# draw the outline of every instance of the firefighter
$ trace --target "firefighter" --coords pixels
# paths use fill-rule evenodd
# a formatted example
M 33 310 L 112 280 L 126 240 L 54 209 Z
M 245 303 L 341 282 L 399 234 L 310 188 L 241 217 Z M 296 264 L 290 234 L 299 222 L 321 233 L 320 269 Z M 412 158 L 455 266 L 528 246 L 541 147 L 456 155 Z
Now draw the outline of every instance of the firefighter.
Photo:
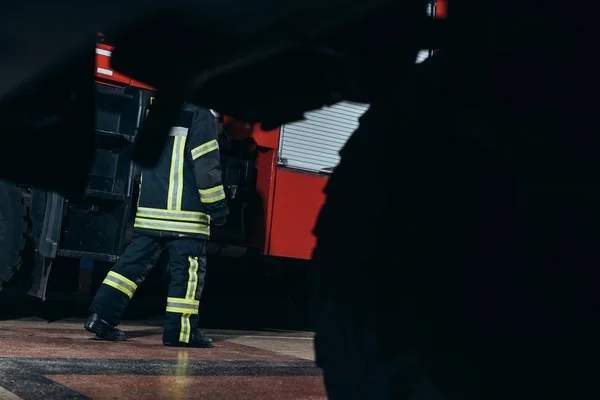
M 140 191 L 132 241 L 122 256 L 105 278 L 98 291 L 90 308 L 90 314 L 84 325 L 86 330 L 105 340 L 118 341 L 126 339 L 124 332 L 117 327 L 127 304 L 154 265 L 163 249 L 168 249 L 171 275 L 166 308 L 166 319 L 163 332 L 163 344 L 167 346 L 184 347 L 212 347 L 212 340 L 198 331 L 198 309 L 206 271 L 206 243 L 210 235 L 210 225 L 220 226 L 224 224 L 228 211 L 221 175 L 219 148 L 217 141 L 217 121 L 211 111 L 188 103 L 183 106 L 178 122 L 170 131 L 169 138 L 158 164 L 154 168 L 143 171 L 140 183 Z

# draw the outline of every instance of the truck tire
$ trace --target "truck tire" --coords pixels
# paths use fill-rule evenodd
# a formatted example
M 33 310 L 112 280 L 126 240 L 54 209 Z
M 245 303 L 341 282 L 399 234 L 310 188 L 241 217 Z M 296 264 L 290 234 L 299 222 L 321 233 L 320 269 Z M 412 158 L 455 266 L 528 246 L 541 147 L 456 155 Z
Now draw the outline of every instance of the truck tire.
M 25 204 L 23 202 L 23 195 L 20 189 L 11 182 L 4 181 L 0 181 L 0 284 L 8 281 L 12 278 L 14 271 L 21 263 L 21 252 L 25 245 L 25 235 L 27 227 L 25 220 L 26 212 Z
M 398 240 L 390 220 L 395 210 L 387 189 L 392 183 L 382 162 L 378 141 L 384 138 L 373 139 L 382 129 L 381 123 L 385 120 L 385 110 L 379 112 L 374 104 L 360 120 L 360 125 L 341 153 L 341 161 L 325 187 L 326 201 L 320 213 L 314 232 L 317 238 L 311 270 L 311 280 L 314 284 L 311 317 L 316 328 L 315 345 L 316 362 L 323 370 L 328 397 L 332 400 L 375 399 L 401 399 L 434 400 L 439 398 L 411 345 L 411 329 L 397 329 L 410 323 L 410 311 L 402 308 L 401 284 L 393 291 L 393 284 L 399 280 L 395 250 Z M 360 200 L 363 190 L 369 202 Z
M 488 51 L 475 54 L 469 44 L 453 50 L 451 59 L 441 51 L 422 67 L 447 66 L 424 77 L 417 74 L 407 79 L 404 90 L 389 96 L 389 102 L 373 103 L 341 153 L 341 161 L 325 188 L 326 200 L 315 227 L 317 242 L 313 257 L 315 352 L 330 399 L 395 399 L 434 400 L 599 398 L 600 386 L 593 365 L 600 356 L 599 338 L 597 273 L 600 214 L 600 170 L 598 166 L 598 138 L 587 127 L 599 126 L 584 97 L 575 95 L 579 82 L 593 76 L 593 70 L 579 70 L 579 64 L 569 57 L 556 62 L 555 42 L 546 42 L 543 29 L 530 47 L 521 35 L 506 59 L 496 43 L 474 47 Z M 495 67 L 501 57 L 508 75 L 498 81 Z M 539 90 L 556 76 L 565 77 L 549 91 Z M 411 91 L 411 84 L 422 86 Z

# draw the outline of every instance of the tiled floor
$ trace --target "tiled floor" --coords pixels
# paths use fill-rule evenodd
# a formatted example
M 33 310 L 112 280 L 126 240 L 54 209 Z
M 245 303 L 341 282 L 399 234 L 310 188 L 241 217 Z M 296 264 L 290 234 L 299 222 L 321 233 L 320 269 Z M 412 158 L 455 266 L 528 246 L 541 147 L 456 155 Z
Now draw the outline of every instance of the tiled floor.
M 82 329 L 82 320 L 66 320 L 50 323 L 35 319 L 0 321 L 0 399 L 257 399 L 326 399 L 320 370 L 313 363 L 312 334 L 301 332 L 267 332 L 207 331 L 216 343 L 213 349 L 174 349 L 161 346 L 161 328 L 152 322 L 121 325 L 130 339 L 120 343 L 98 341 Z

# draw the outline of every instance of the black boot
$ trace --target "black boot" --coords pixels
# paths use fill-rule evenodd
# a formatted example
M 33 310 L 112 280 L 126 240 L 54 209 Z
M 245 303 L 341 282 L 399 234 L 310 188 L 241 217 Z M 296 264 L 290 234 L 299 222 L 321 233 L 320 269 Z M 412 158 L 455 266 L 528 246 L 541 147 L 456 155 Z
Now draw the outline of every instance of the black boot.
M 197 331 L 197 332 L 191 334 L 189 343 L 182 342 L 178 341 L 174 342 L 163 341 L 164 346 L 177 347 L 203 348 L 209 348 L 213 347 L 213 343 L 212 339 Z
M 91 313 L 88 317 L 84 324 L 84 328 L 91 333 L 95 334 L 98 338 L 109 341 L 123 341 L 126 337 L 123 331 L 116 327 L 110 324 L 104 320 L 96 313 Z

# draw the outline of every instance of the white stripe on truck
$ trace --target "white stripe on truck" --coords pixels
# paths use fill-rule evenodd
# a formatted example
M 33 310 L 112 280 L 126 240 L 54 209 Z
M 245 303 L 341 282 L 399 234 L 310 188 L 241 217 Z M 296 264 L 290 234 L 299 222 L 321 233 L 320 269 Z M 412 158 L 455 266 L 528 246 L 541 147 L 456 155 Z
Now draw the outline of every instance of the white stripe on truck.
M 101 74 L 103 74 L 111 76 L 113 75 L 113 71 L 111 70 L 106 69 L 102 68 L 97 68 L 97 72 Z
M 96 49 L 96 54 L 97 54 L 110 57 L 112 53 L 111 51 L 101 49 L 97 48 Z

